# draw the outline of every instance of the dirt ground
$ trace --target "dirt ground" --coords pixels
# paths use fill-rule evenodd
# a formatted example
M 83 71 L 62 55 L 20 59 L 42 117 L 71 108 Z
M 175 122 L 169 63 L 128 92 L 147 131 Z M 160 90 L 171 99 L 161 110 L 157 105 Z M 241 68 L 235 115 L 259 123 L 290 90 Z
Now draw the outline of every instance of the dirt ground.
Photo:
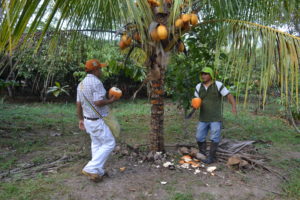
M 246 172 L 235 171 L 227 168 L 224 164 L 216 163 L 217 169 L 214 176 L 207 174 L 200 174 L 194 175 L 192 170 L 182 169 L 171 170 L 162 167 L 158 168 L 150 163 L 144 163 L 134 162 L 125 158 L 119 159 L 114 156 L 108 161 L 107 166 L 109 177 L 105 177 L 103 181 L 99 183 L 94 183 L 90 181 L 84 176 L 79 173 L 85 162 L 82 160 L 76 163 L 71 167 L 65 168 L 59 173 L 70 172 L 75 175 L 64 181 L 63 185 L 70 191 L 65 194 L 53 194 L 53 199 L 112 199 L 116 200 L 131 199 L 170 199 L 176 194 L 192 194 L 194 199 L 220 199 L 224 200 L 235 199 L 281 199 L 279 195 L 273 194 L 282 192 L 279 185 L 281 181 L 279 178 L 262 170 L 254 170 Z M 126 166 L 126 170 L 122 172 L 118 169 Z M 164 181 L 167 182 L 164 186 L 160 183 Z
M 230 169 L 223 163 L 219 162 L 213 165 L 217 167 L 214 177 L 201 168 L 201 173 L 195 175 L 194 170 L 180 169 L 171 170 L 150 162 L 142 162 L 139 157 L 135 157 L 131 155 L 121 155 L 114 152 L 108 161 L 106 167 L 109 176 L 99 183 L 92 182 L 80 173 L 82 168 L 90 158 L 89 140 L 88 136 L 74 132 L 73 135 L 63 136 L 58 135 L 50 131 L 45 130 L 37 132 L 39 135 L 49 136 L 43 148 L 26 154 L 18 159 L 16 167 L 24 166 L 24 163 L 32 163 L 35 157 L 43 155 L 44 161 L 30 166 L 19 173 L 18 177 L 35 171 L 49 177 L 56 175 L 63 175 L 51 184 L 57 185 L 51 192 L 47 192 L 51 199 L 79 200 L 83 199 L 106 200 L 112 199 L 113 200 L 140 200 L 144 199 L 159 200 L 165 200 L 174 199 L 178 200 L 201 199 L 241 200 L 284 199 L 281 197 L 282 189 L 281 184 L 283 180 L 274 174 L 262 169 L 248 169 L 243 171 Z M 284 159 L 284 153 L 291 159 L 300 159 L 300 152 L 280 152 L 280 156 L 276 159 Z M 174 155 L 175 163 L 180 155 L 175 151 L 171 149 L 169 151 Z M 14 178 L 8 175 L 2 180 L 9 181 L 14 181 Z M 47 163 L 55 163 L 56 160 L 64 160 L 63 162 L 48 166 Z M 4 148 L 2 153 L 9 152 L 10 149 Z M 127 168 L 122 173 L 119 169 L 123 167 Z M 33 137 L 37 133 L 27 134 Z M 65 156 L 68 159 L 60 159 Z M 34 178 L 34 175 L 27 178 Z M 160 182 L 167 182 L 165 185 Z
M 243 171 L 230 169 L 223 163 L 219 162 L 214 165 L 217 169 L 214 176 L 206 172 L 205 169 L 201 169 L 201 173 L 195 175 L 194 170 L 180 169 L 171 170 L 162 166 L 158 168 L 156 164 L 147 161 L 143 162 L 137 157 L 125 156 L 113 153 L 107 163 L 106 167 L 109 177 L 105 177 L 103 181 L 99 183 L 92 182 L 80 173 L 82 168 L 90 158 L 89 152 L 89 148 L 78 153 L 85 155 L 76 161 L 72 161 L 58 170 L 57 174 L 69 174 L 67 178 L 59 180 L 59 184 L 65 188 L 59 192 L 54 191 L 50 194 L 52 199 L 72 199 L 76 200 L 87 199 L 93 199 L 97 200 L 102 199 L 124 200 L 125 199 L 132 200 L 147 199 L 151 200 L 184 199 L 206 199 L 211 200 L 216 199 L 229 200 L 233 199 L 238 200 L 248 199 L 246 200 L 271 199 L 282 199 L 280 195 L 282 179 L 281 178 L 262 169 L 248 169 Z M 71 143 L 85 146 L 89 145 L 89 138 L 85 137 L 83 141 L 82 138 L 78 140 L 68 141 Z M 61 148 L 64 144 L 64 140 L 58 140 L 51 144 Z M 300 155 L 298 152 L 288 153 L 289 157 L 298 159 Z M 124 167 L 127 169 L 122 172 L 119 169 Z M 178 154 L 173 150 L 168 150 L 175 154 Z M 164 186 L 161 182 L 167 182 Z

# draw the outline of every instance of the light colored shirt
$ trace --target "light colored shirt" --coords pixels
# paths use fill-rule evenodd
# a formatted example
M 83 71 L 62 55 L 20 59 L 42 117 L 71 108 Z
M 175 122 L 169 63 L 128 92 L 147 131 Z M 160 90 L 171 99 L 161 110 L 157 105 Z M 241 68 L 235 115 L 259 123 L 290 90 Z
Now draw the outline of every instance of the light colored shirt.
M 221 87 L 222 87 L 223 83 L 219 81 L 215 81 L 216 87 L 217 85 L 218 90 L 223 97 L 228 95 L 230 93 L 228 89 L 224 86 L 223 86 L 222 90 Z M 201 83 L 199 83 L 198 85 L 197 83 L 195 94 L 194 92 L 194 96 L 199 98 L 199 97 L 198 93 L 200 91 L 200 87 L 203 86 L 207 92 L 208 87 Z M 197 90 L 198 92 L 196 92 Z M 221 91 L 220 90 L 221 88 Z
M 102 83 L 99 78 L 92 74 L 87 74 L 87 75 L 79 84 L 77 88 L 77 102 L 80 102 L 82 106 L 83 110 L 83 114 L 85 117 L 94 118 L 99 118 L 99 117 L 86 101 L 84 97 L 83 98 L 83 94 L 93 106 L 103 117 L 108 115 L 109 109 L 110 108 L 106 105 L 107 106 L 102 106 L 100 107 L 95 105 L 94 102 L 97 101 L 106 99 L 106 91 Z

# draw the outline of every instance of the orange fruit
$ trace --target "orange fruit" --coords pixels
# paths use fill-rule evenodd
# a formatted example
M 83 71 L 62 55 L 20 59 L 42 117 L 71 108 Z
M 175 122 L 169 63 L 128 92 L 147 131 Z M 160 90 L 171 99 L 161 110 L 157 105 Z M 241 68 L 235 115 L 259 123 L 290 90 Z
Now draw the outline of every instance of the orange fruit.
M 157 32 L 157 29 L 154 29 L 150 34 L 152 39 L 155 41 L 159 41 L 160 39 Z
M 128 36 L 125 34 L 124 34 L 121 39 L 122 39 L 122 40 L 126 46 L 129 46 L 131 43 L 132 39 Z
M 190 21 L 193 26 L 197 25 L 198 23 L 198 16 L 195 14 L 191 14 L 191 18 Z
M 121 40 L 119 43 L 119 46 L 121 50 L 125 49 L 127 47 L 125 43 Z
M 182 28 L 184 24 L 183 20 L 181 19 L 177 19 L 175 22 L 175 27 L 178 28 Z
M 122 41 L 125 42 L 126 42 L 128 38 L 127 34 L 123 34 L 121 38 Z
M 157 33 L 160 40 L 162 40 L 167 39 L 168 35 L 168 31 L 166 27 L 167 26 L 161 25 L 159 25 L 157 29 Z
M 113 96 L 118 99 L 120 99 L 122 95 L 122 92 L 119 88 L 113 87 L 109 90 L 109 98 L 111 98 Z
M 188 23 L 190 21 L 191 17 L 191 15 L 189 14 L 184 14 L 181 16 L 181 20 L 182 19 L 184 23 Z
M 201 107 L 202 99 L 200 98 L 193 98 L 191 104 L 194 109 L 199 109 Z
M 186 162 L 184 160 L 180 160 L 179 163 L 180 164 L 184 164 Z
M 181 159 L 183 160 L 187 159 L 191 159 L 193 158 L 189 155 L 184 155 L 186 156 L 182 156 Z

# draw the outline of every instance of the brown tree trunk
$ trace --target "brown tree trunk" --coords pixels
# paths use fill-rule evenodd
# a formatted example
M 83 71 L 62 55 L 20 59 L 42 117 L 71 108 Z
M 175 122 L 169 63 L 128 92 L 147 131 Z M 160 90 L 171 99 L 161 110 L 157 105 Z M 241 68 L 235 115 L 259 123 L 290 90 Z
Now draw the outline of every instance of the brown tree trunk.
M 162 65 L 161 61 L 161 56 L 158 56 L 160 59 L 159 59 L 155 56 L 156 57 L 155 61 L 152 61 L 150 66 L 151 68 L 150 76 L 151 93 L 150 95 L 152 107 L 151 108 L 151 126 L 150 141 L 150 145 L 151 151 L 159 152 L 157 151 L 163 152 L 165 151 L 164 146 L 164 80 L 165 66 Z
M 164 121 L 164 100 L 162 95 L 156 93 L 156 91 L 162 91 L 163 84 L 163 80 L 160 80 L 156 81 L 151 81 L 152 86 L 151 87 L 151 101 L 152 105 L 151 110 L 151 130 L 150 137 L 151 151 L 164 151 L 164 138 L 163 133 L 164 135 L 164 129 L 163 125 Z

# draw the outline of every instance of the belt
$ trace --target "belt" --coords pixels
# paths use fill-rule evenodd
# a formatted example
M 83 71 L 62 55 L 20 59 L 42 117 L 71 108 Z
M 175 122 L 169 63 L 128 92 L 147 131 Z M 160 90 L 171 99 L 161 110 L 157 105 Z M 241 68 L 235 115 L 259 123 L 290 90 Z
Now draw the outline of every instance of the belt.
M 99 119 L 101 118 L 93 118 L 85 117 L 84 115 L 84 119 L 95 121 Z

